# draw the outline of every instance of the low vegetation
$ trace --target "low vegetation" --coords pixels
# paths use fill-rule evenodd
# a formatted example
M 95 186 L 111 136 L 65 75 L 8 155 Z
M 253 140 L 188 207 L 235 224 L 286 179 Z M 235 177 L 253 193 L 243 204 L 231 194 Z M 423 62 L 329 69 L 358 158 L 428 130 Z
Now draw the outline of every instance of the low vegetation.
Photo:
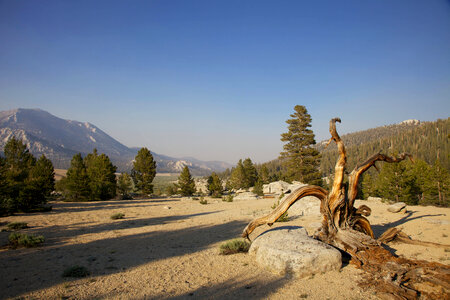
M 25 247 L 27 248 L 36 247 L 42 244 L 45 240 L 44 236 L 39 236 L 31 235 L 20 233 L 11 233 L 9 236 L 9 245 L 13 248 Z
M 208 203 L 206 199 L 203 198 L 205 197 L 201 197 L 199 203 L 205 205 Z
M 238 253 L 247 253 L 250 247 L 250 243 L 246 240 L 242 239 L 234 239 L 223 243 L 220 247 L 220 254 L 224 255 L 228 255 Z
M 234 199 L 233 195 L 229 194 L 231 195 L 227 195 L 222 198 L 222 201 L 225 202 L 233 202 L 233 197 Z
M 82 266 L 75 265 L 64 270 L 63 274 L 61 275 L 64 277 L 70 277 L 79 278 L 86 277 L 90 275 L 90 273 L 86 267 Z
M 18 230 L 28 228 L 28 224 L 25 222 L 14 222 L 7 224 L 8 231 L 9 230 Z
M 112 217 L 109 217 L 113 220 L 122 219 L 124 219 L 125 215 L 124 213 L 116 213 L 110 216 Z

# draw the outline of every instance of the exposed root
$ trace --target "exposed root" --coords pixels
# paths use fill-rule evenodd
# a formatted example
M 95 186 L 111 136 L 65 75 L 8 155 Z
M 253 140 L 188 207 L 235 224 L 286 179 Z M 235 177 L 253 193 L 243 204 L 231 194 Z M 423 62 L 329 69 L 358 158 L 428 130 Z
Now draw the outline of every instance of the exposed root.
M 249 235 L 253 232 L 256 227 L 266 224 L 271 225 L 288 210 L 290 206 L 300 199 L 307 196 L 314 196 L 318 198 L 321 202 L 321 207 L 327 195 L 327 191 L 320 187 L 316 186 L 304 186 L 294 191 L 286 198 L 269 214 L 263 217 L 258 218 L 249 223 L 243 231 L 242 237 L 249 239 Z

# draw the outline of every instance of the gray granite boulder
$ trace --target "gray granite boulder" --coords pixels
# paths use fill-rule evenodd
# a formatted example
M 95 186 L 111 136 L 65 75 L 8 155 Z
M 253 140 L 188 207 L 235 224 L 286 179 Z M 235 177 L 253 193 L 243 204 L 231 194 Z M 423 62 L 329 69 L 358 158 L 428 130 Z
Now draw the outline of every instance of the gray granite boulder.
M 309 237 L 305 229 L 297 226 L 284 226 L 264 232 L 253 241 L 248 254 L 255 256 L 256 261 L 259 265 L 281 274 L 287 273 L 295 275 L 297 277 L 305 277 L 334 270 L 340 270 L 342 263 L 341 253 L 336 249 L 326 244 Z
M 321 215 L 320 210 L 320 200 L 317 198 L 312 196 L 308 196 L 298 200 L 289 208 L 288 213 L 291 216 L 319 216 Z
M 402 212 L 406 212 L 406 204 L 403 202 L 398 202 L 391 205 L 387 208 L 388 211 L 394 213 Z

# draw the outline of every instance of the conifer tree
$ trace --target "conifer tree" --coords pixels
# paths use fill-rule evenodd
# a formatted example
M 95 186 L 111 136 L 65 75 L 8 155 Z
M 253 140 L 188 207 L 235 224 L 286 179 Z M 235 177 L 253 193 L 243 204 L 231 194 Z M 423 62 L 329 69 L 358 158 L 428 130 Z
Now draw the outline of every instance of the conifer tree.
M 131 177 L 128 173 L 124 172 L 118 177 L 117 184 L 117 188 L 120 195 L 123 200 L 127 199 L 131 199 L 130 193 L 131 193 L 133 186 L 132 178 Z
M 67 189 L 66 194 L 66 200 L 71 201 L 88 201 L 90 198 L 90 184 L 89 178 L 87 174 L 86 167 L 83 161 L 83 159 L 80 152 L 72 157 L 70 168 L 67 170 L 67 175 L 65 185 Z
M 256 182 L 258 178 L 258 176 L 257 171 L 250 158 L 248 158 L 243 161 L 244 175 L 244 182 L 243 187 L 245 188 L 249 188 L 253 186 Z
M 183 196 L 189 196 L 193 195 L 196 190 L 195 187 L 195 183 L 190 173 L 188 166 L 185 166 L 180 174 L 178 178 L 178 184 L 180 188 L 181 194 Z
M 231 170 L 230 181 L 229 179 L 229 184 L 231 188 L 236 189 L 244 188 L 246 179 L 245 170 L 242 160 L 241 158 L 237 163 L 236 167 Z
M 156 174 L 156 164 L 151 153 L 148 149 L 144 147 L 139 150 L 137 154 L 133 163 L 133 167 L 131 176 L 132 176 L 138 189 L 144 194 L 151 194 L 153 191 L 153 187 L 152 182 Z
M 321 174 L 319 170 L 320 160 L 320 154 L 316 149 L 312 147 L 315 143 L 314 134 L 309 128 L 311 125 L 311 118 L 304 106 L 296 105 L 294 108 L 295 112 L 291 114 L 291 118 L 286 121 L 288 125 L 288 132 L 281 135 L 281 141 L 286 142 L 286 143 L 283 147 L 284 151 L 280 153 L 280 157 L 283 161 L 287 168 L 287 178 L 290 180 L 297 180 L 307 184 L 322 185 Z
M 213 197 L 220 197 L 222 194 L 223 189 L 222 187 L 222 183 L 218 175 L 214 172 L 208 177 L 207 184 L 208 182 L 208 190 Z
M 402 162 L 395 164 L 384 164 L 379 174 L 375 183 L 375 187 L 378 195 L 386 199 L 392 200 L 396 202 L 404 202 L 408 204 L 414 205 L 418 203 L 418 188 L 415 181 L 415 178 L 412 173 L 408 170 L 406 162 Z
M 269 172 L 267 167 L 265 166 L 267 165 L 263 165 L 261 168 L 259 174 L 258 172 L 259 180 L 264 184 L 266 184 L 270 182 Z
M 263 190 L 263 182 L 261 180 L 257 180 L 255 184 L 254 183 L 253 193 L 254 193 L 259 196 L 263 196 L 264 195 Z
M 43 155 L 36 161 L 35 165 L 31 168 L 28 176 L 24 182 L 25 186 L 21 189 L 17 203 L 19 210 L 28 211 L 45 203 L 55 187 L 54 172 L 53 163 Z
M 97 149 L 93 149 L 93 153 L 89 154 L 85 157 L 84 162 L 86 167 L 86 171 L 89 178 L 90 196 L 92 200 L 105 200 L 113 198 L 116 194 L 116 178 L 115 173 L 117 168 L 112 164 L 108 156 L 104 154 L 98 155 Z

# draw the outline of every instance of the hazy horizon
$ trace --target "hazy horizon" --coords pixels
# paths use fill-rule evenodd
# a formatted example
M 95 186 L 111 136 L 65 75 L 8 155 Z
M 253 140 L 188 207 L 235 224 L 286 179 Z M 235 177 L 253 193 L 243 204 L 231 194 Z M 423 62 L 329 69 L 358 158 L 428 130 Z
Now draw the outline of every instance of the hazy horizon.
M 428 121 L 450 117 L 450 5 L 448 1 L 324 1 L 316 2 L 222 1 L 137 1 L 132 3 L 116 1 L 48 1 L 44 3 L 9 1 L 0 4 L 0 110 L 19 108 L 40 108 L 60 118 L 92 123 L 128 147 L 147 147 L 157 153 L 175 157 L 194 157 L 201 160 L 219 160 L 234 164 L 241 158 L 249 157 L 257 163 L 275 159 L 282 149 L 281 134 L 287 130 L 285 122 L 297 104 L 305 106 L 312 117 L 312 128 L 318 142 L 329 138 L 328 121 L 335 116 L 343 119 L 337 130 L 343 134 L 396 123 L 409 119 Z

